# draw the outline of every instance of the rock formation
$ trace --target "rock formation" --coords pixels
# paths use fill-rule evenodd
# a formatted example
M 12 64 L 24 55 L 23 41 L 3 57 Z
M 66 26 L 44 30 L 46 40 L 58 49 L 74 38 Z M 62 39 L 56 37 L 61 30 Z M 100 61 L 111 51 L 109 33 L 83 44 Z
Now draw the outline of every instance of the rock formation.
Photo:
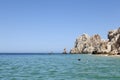
M 97 34 L 90 37 L 89 35 L 85 34 L 84 34 L 76 39 L 74 48 L 72 49 L 71 49 L 70 53 L 85 53 L 100 54 L 104 54 L 115 55 L 120 54 L 120 28 L 116 29 L 118 30 L 113 30 L 108 32 L 108 40 L 105 40 L 101 39 L 101 37 Z
M 67 54 L 66 48 L 64 48 L 63 54 Z
M 75 44 L 75 48 L 71 49 L 70 53 L 92 53 L 95 49 L 95 48 L 100 46 L 101 38 L 98 34 L 95 35 L 91 37 L 87 34 L 83 34 L 83 35 L 77 38 Z
M 118 30 L 113 30 L 108 32 L 108 36 L 109 42 L 111 45 L 111 49 L 110 54 L 114 55 L 119 54 L 120 54 L 120 28 L 116 29 Z

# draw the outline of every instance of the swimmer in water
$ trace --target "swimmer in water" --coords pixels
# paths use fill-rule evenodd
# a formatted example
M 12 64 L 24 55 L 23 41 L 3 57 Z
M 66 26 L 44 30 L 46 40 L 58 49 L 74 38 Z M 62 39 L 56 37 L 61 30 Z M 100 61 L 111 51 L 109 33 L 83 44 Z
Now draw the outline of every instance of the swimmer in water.
M 79 62 L 81 59 L 78 59 Z

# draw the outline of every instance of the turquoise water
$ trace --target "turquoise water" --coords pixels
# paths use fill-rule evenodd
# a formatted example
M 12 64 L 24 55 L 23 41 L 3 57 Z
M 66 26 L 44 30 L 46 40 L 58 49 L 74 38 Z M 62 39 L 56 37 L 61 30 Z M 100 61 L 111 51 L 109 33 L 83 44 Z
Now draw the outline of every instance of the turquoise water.
M 120 57 L 101 56 L 87 55 L 80 55 L 76 54 L 78 55 L 0 55 L 0 80 L 120 80 Z M 82 59 L 80 60 L 82 61 L 78 61 L 78 58 Z

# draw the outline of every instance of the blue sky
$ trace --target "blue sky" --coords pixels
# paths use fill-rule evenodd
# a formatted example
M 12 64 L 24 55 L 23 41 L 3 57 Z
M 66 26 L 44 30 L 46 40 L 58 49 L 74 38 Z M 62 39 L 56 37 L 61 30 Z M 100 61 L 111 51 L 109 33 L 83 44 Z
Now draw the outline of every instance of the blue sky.
M 100 34 L 102 38 L 107 38 L 107 33 L 109 30 L 116 29 L 120 26 L 120 0 L 0 0 L 0 52 L 16 52 L 20 53 L 25 52 L 51 52 L 49 51 L 58 52 L 62 52 L 64 47 L 66 47 L 68 51 L 74 46 L 75 39 L 83 33 L 87 33 L 90 35 L 96 34 Z

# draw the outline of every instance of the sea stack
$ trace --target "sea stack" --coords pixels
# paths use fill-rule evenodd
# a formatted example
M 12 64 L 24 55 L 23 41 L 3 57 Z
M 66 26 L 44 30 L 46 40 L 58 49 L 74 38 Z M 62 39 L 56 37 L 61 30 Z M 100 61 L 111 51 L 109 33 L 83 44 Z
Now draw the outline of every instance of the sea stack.
M 66 48 L 64 48 L 63 54 L 67 54 Z
M 79 37 L 76 39 L 74 48 L 71 49 L 70 53 L 73 54 L 79 54 L 77 53 L 82 54 L 101 54 L 116 55 L 120 55 L 120 28 L 117 28 L 119 29 L 109 31 L 108 34 L 108 38 L 107 40 L 101 39 L 100 35 L 96 34 L 92 36 L 87 35 L 89 34 L 84 34 Z

